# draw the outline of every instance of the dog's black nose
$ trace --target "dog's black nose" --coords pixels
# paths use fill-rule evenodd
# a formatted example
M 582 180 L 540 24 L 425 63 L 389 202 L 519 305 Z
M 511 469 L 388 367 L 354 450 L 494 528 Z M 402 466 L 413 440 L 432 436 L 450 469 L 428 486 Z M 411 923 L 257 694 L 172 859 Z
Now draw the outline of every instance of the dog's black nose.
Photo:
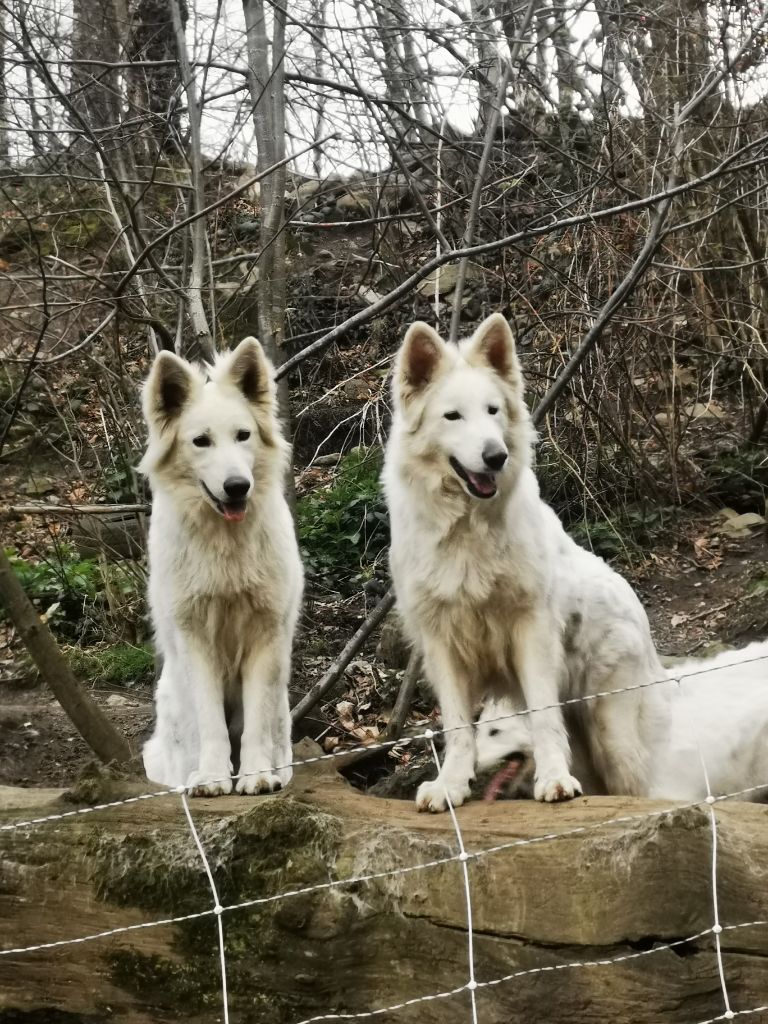
M 488 445 L 483 451 L 482 455 L 485 465 L 492 471 L 497 472 L 502 469 L 508 457 L 507 452 L 503 449 Z
M 249 491 L 250 485 L 249 481 L 242 477 L 238 477 L 234 476 L 226 479 L 223 485 L 224 490 L 227 496 L 232 499 L 241 499 L 245 497 Z

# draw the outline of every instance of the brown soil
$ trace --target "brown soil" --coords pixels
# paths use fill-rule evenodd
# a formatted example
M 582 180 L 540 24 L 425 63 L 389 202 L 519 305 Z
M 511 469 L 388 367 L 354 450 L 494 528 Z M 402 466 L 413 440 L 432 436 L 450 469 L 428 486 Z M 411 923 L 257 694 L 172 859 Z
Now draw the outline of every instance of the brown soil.
M 0 784 L 18 786 L 66 786 L 71 784 L 85 767 L 96 759 L 55 700 L 39 686 L 22 693 L 3 686 L 0 690 Z M 151 726 L 153 711 L 148 695 L 140 697 L 117 697 L 126 703 L 117 707 L 107 703 L 112 694 L 93 694 L 116 726 L 136 745 Z
M 768 575 L 766 535 L 762 530 L 744 538 L 727 539 L 718 533 L 718 527 L 709 519 L 691 521 L 686 531 L 690 539 L 671 552 L 657 550 L 647 564 L 636 573 L 628 573 L 647 609 L 655 642 L 662 655 L 700 655 L 716 643 L 737 646 L 768 637 Z

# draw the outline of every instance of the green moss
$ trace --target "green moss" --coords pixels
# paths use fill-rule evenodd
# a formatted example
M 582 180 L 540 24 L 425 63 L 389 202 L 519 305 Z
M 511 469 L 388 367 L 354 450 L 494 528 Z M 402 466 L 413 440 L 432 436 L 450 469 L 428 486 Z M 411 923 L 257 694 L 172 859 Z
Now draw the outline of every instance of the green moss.
M 63 216 L 53 225 L 53 234 L 57 243 L 68 247 L 88 249 L 92 243 L 100 240 L 105 234 L 105 224 L 103 215 L 96 211 L 86 211 L 81 213 Z
M 265 902 L 225 914 L 224 927 L 232 1007 L 237 1007 L 243 1021 L 278 1023 L 295 1017 L 296 1001 L 288 975 L 276 995 L 265 995 L 263 990 L 275 991 L 273 972 L 285 969 L 284 950 L 288 932 L 295 963 L 312 944 L 311 932 L 328 927 L 328 921 L 350 912 L 322 890 L 272 901 L 270 896 L 328 881 L 341 840 L 339 821 L 285 797 L 259 799 L 245 814 L 197 824 L 223 906 L 264 898 Z M 89 843 L 95 886 L 100 899 L 141 908 L 158 917 L 196 913 L 212 904 L 209 885 L 198 853 L 186 829 L 170 836 L 166 832 L 133 833 L 120 838 L 94 831 Z M 176 924 L 173 955 L 165 957 L 123 949 L 110 953 L 107 961 L 114 981 L 123 987 L 178 1008 L 217 1007 L 222 994 L 218 958 L 215 954 L 215 917 L 208 915 Z
M 154 675 L 154 656 L 150 646 L 121 643 L 105 647 L 93 648 L 70 647 L 66 653 L 75 674 L 82 681 L 97 685 L 131 686 L 151 683 Z
M 212 995 L 210 980 L 198 970 L 191 970 L 189 964 L 156 955 L 144 954 L 130 950 L 122 949 L 109 954 L 107 959 L 110 966 L 113 980 L 125 988 L 144 993 L 145 999 L 148 995 L 159 1005 L 173 1005 L 181 1008 L 203 1008 Z
M 205 962 L 178 960 L 123 949 L 112 952 L 106 957 L 114 983 L 140 993 L 145 1004 L 151 1000 L 157 1007 L 173 1008 L 174 1016 L 188 1012 L 199 1019 L 199 1015 L 207 1010 L 215 1014 L 221 1009 L 221 982 L 218 957 L 215 953 L 215 936 L 211 925 L 207 936 L 209 952 Z M 233 956 L 231 945 L 228 941 L 226 945 L 230 1011 L 237 1009 L 239 1020 L 255 1024 L 280 1024 L 295 1019 L 295 999 L 272 996 L 253 990 L 251 975 L 246 976 Z
M 334 819 L 287 798 L 256 800 L 252 809 L 241 815 L 200 824 L 198 828 L 209 859 L 217 874 L 217 883 L 222 901 L 236 902 L 245 898 L 256 898 L 276 892 L 289 879 L 293 888 L 324 878 L 339 841 L 338 822 Z M 95 832 L 89 845 L 94 865 L 94 879 L 99 897 L 115 903 L 176 914 L 187 913 L 199 909 L 209 891 L 199 856 L 186 831 L 171 835 L 154 831 L 117 837 Z

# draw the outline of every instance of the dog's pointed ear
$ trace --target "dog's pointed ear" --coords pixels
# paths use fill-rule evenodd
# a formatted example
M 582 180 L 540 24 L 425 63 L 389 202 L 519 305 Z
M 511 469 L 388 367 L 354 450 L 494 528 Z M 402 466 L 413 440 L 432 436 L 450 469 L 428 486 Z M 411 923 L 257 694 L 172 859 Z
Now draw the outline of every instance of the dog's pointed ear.
M 255 337 L 249 336 L 242 340 L 232 352 L 223 360 L 220 380 L 226 380 L 240 390 L 253 409 L 260 437 L 265 445 L 276 448 L 283 444 L 278 419 L 277 391 L 274 376 L 274 369 L 261 344 Z
M 273 388 L 273 369 L 265 354 L 262 346 L 255 337 L 249 336 L 241 341 L 228 357 L 227 375 L 229 379 L 243 394 L 248 401 L 254 404 L 271 399 Z
M 406 399 L 426 388 L 434 378 L 445 356 L 445 343 L 431 326 L 421 321 L 415 321 L 407 330 L 397 359 L 396 374 L 401 396 Z
M 195 379 L 193 371 L 189 364 L 175 354 L 168 351 L 161 351 L 156 357 L 143 390 L 143 405 L 144 415 L 148 425 L 163 429 L 180 414 L 191 395 Z
M 494 313 L 482 322 L 471 339 L 470 350 L 475 359 L 479 359 L 488 365 L 502 378 L 518 387 L 522 387 L 522 375 L 512 331 L 506 318 L 501 313 Z

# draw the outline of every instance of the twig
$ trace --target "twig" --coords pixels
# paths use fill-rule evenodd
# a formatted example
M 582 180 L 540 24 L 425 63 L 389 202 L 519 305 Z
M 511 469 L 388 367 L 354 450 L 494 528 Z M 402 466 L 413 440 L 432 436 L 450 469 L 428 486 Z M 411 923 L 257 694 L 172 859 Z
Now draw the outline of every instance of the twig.
M 135 258 L 128 232 L 121 221 L 113 199 L 109 181 L 101 155 L 97 150 L 95 155 L 100 177 L 104 188 L 105 198 L 116 229 L 117 235 L 121 242 L 129 265 L 133 262 Z M 160 348 L 154 328 L 151 322 L 146 323 L 150 348 L 154 355 L 159 354 Z M 150 315 L 150 311 L 142 278 L 138 276 L 136 286 L 136 291 L 140 298 L 143 309 Z M 98 328 L 97 332 L 103 329 L 116 314 L 116 306 Z
M 512 71 L 518 56 L 522 39 L 525 38 L 535 8 L 535 0 L 529 0 L 522 24 L 518 33 L 518 39 L 507 63 L 498 86 L 494 105 L 486 129 L 483 149 L 473 190 L 463 242 L 464 248 L 468 248 L 474 243 L 482 193 L 485 182 L 494 140 Z M 460 259 L 453 297 L 453 310 L 451 320 L 449 338 L 454 343 L 458 342 L 458 333 L 461 314 L 461 304 L 470 257 Z
M 547 224 L 521 230 L 512 235 L 460 249 L 445 252 L 429 260 L 376 302 L 345 320 L 285 361 L 276 372 L 276 378 L 280 379 L 295 369 L 309 357 L 322 351 L 351 330 L 373 319 L 412 291 L 414 287 L 438 268 L 461 258 L 486 255 L 514 245 L 522 241 L 564 231 L 585 223 L 595 224 L 615 216 L 650 207 L 693 190 L 727 173 L 750 170 L 768 163 L 768 156 L 764 155 L 741 163 L 734 163 L 737 157 L 765 142 L 765 136 L 748 143 L 727 157 L 715 168 L 701 176 L 664 191 L 602 210 L 585 212 Z
M 26 515 L 44 514 L 61 515 L 65 514 L 84 515 L 99 515 L 127 513 L 141 513 L 146 514 L 151 511 L 151 506 L 147 504 L 75 504 L 31 503 L 24 505 L 11 505 L 4 510 L 6 514 L 14 517 Z
M 586 357 L 596 344 L 615 314 L 633 293 L 659 246 L 663 236 L 663 227 L 673 199 L 667 198 L 658 209 L 645 242 L 631 269 L 611 294 L 578 347 L 560 373 L 552 386 L 535 408 L 533 415 L 534 426 L 538 426 L 544 419 L 576 373 Z
M 280 167 L 302 156 L 328 141 L 337 137 L 334 133 L 317 142 L 303 148 L 279 161 L 262 172 L 252 176 L 210 204 L 167 228 L 146 245 L 140 252 L 131 268 L 123 275 L 115 290 L 115 296 L 120 296 L 132 279 L 138 272 L 141 265 L 151 252 L 180 230 L 212 212 L 247 191 L 252 185 L 273 173 Z
M 323 676 L 307 693 L 292 710 L 291 715 L 294 722 L 298 721 L 311 711 L 315 706 L 339 679 L 348 665 L 361 648 L 368 637 L 386 616 L 393 606 L 395 601 L 394 588 L 390 589 L 364 621 Z
M 387 728 L 371 747 L 353 750 L 346 753 L 340 752 L 334 763 L 338 771 L 343 772 L 370 760 L 378 755 L 387 754 L 391 748 L 382 745 L 400 739 L 418 681 L 421 667 L 421 657 L 417 651 L 413 650 L 410 656 Z
M 413 699 L 421 668 L 421 656 L 414 648 L 410 655 L 388 725 L 385 734 L 385 740 L 394 740 L 400 737 Z
M 4 550 L 0 547 L 0 596 L 9 617 L 22 638 L 29 654 L 37 667 L 43 679 L 50 688 L 84 740 L 102 761 L 123 763 L 132 759 L 132 752 L 126 739 L 115 728 L 100 709 L 80 687 L 46 623 L 41 619 L 22 587 Z

